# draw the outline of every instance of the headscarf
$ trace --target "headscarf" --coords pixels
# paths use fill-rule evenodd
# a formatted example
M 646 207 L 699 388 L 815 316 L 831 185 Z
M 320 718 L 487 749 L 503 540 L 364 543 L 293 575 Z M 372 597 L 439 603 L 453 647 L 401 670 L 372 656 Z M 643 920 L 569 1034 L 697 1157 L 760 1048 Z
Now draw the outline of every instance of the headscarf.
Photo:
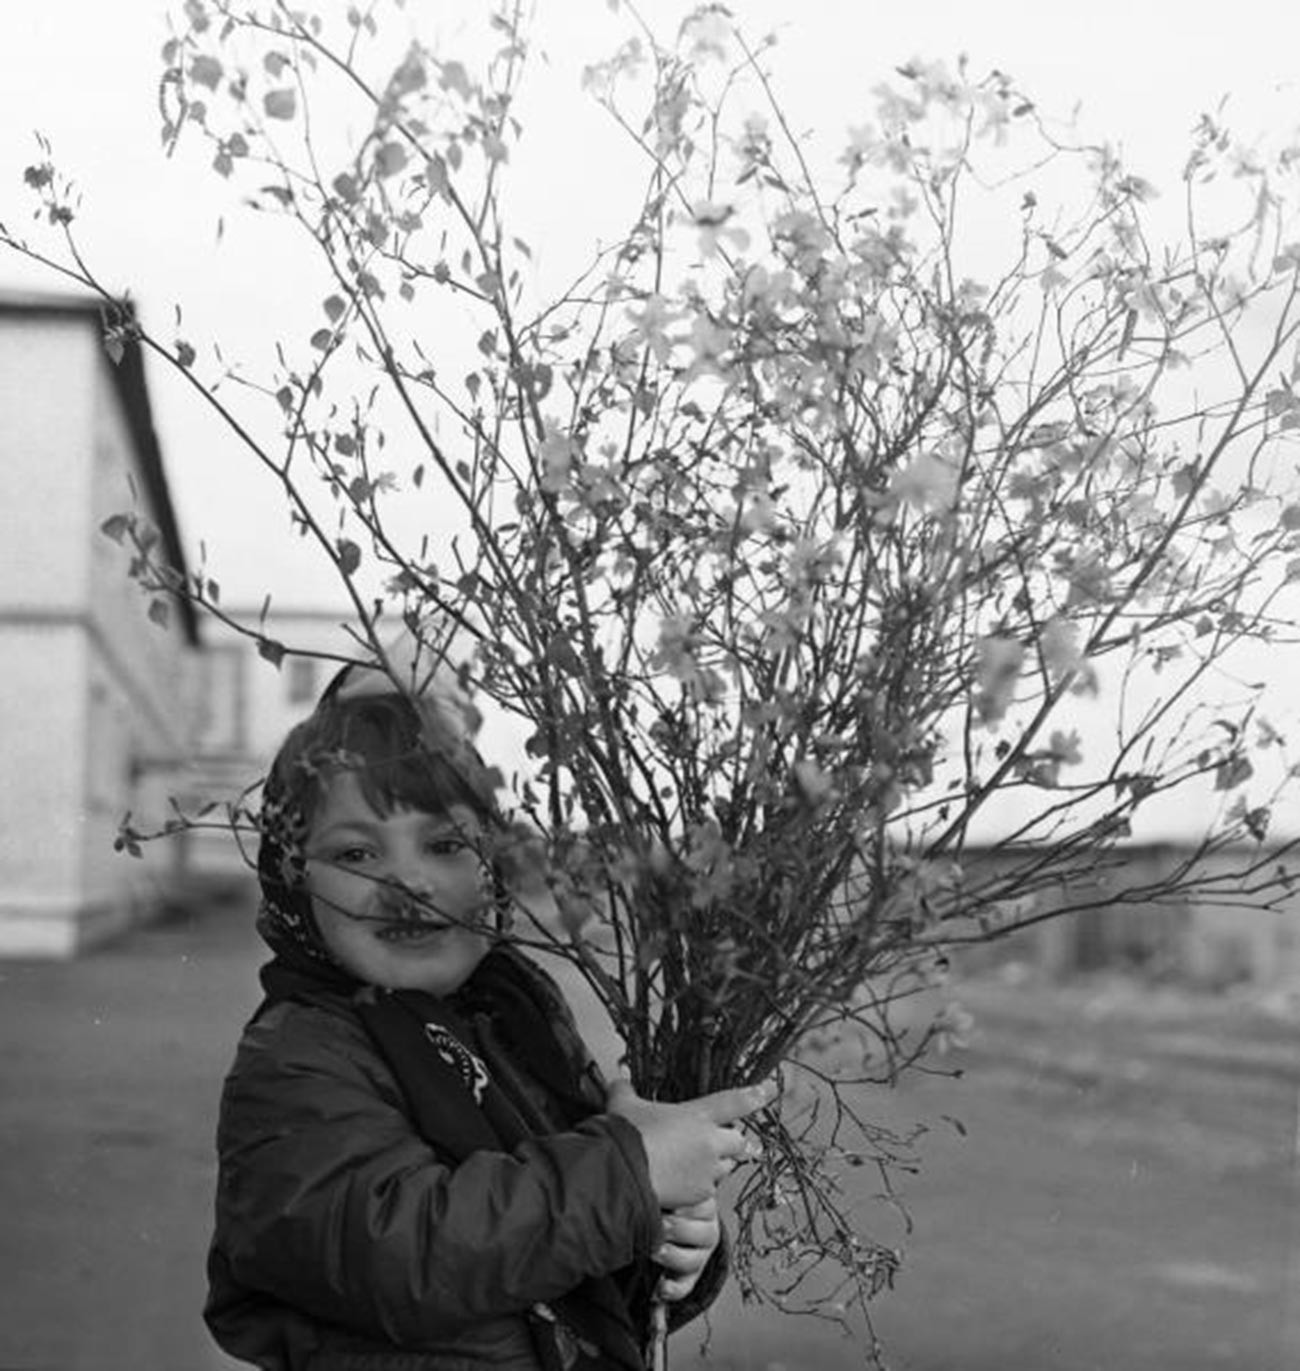
M 397 721 L 411 730 L 411 746 L 435 759 L 441 778 L 428 772 L 443 808 L 453 802 L 465 803 L 495 828 L 504 825 L 493 795 L 499 778 L 487 767 L 470 740 L 479 720 L 478 711 L 450 674 L 420 664 L 420 648 L 404 640 L 389 648 L 387 669 L 349 664 L 327 684 L 313 713 L 289 733 L 263 785 L 257 868 L 261 897 L 256 929 L 280 962 L 298 971 L 341 986 L 353 978 L 339 965 L 319 933 L 305 886 L 305 864 L 302 846 L 309 820 L 293 797 L 298 787 L 288 773 L 294 766 L 317 767 L 310 731 L 331 712 L 348 703 L 357 707 L 358 725 L 364 731 L 365 700 L 374 699 L 379 710 L 410 708 L 410 719 Z M 506 894 L 498 871 L 493 870 L 498 906 L 504 908 Z M 346 762 L 340 759 L 323 770 L 346 769 Z

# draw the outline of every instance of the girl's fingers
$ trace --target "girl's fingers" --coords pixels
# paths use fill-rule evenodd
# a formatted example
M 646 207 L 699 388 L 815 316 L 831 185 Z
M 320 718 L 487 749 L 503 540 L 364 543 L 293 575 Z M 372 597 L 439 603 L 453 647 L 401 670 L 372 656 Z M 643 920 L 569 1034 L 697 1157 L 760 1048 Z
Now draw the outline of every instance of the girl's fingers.
M 720 1156 L 731 1158 L 738 1158 L 745 1153 L 748 1141 L 745 1134 L 739 1129 L 734 1127 L 726 1127 L 718 1129 L 717 1140 L 717 1149 Z
M 726 1090 L 695 1099 L 691 1104 L 717 1124 L 726 1125 L 736 1122 L 772 1103 L 778 1093 L 775 1082 L 767 1081 L 757 1086 Z
M 698 1275 L 674 1279 L 670 1278 L 661 1279 L 656 1288 L 656 1298 L 669 1303 L 682 1300 L 693 1290 L 697 1282 Z
M 705 1246 L 686 1246 L 673 1243 L 664 1243 L 654 1254 L 655 1263 L 662 1267 L 673 1276 L 697 1276 L 707 1263 L 713 1248 Z
M 717 1219 L 690 1219 L 682 1217 L 681 1212 L 677 1211 L 663 1219 L 662 1228 L 664 1242 L 683 1247 L 698 1248 L 711 1248 L 717 1245 L 720 1235 Z
M 674 1219 L 706 1219 L 716 1221 L 718 1216 L 718 1202 L 716 1196 L 710 1196 L 705 1199 L 691 1205 L 678 1208 L 671 1211 L 665 1216 L 665 1220 Z

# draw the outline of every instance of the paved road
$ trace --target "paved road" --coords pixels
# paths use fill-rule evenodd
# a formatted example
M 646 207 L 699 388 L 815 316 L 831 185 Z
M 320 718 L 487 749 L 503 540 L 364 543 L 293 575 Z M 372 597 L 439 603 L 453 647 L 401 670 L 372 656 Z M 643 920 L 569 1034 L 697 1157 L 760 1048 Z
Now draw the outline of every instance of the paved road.
M 915 1229 L 899 1290 L 876 1306 L 893 1371 L 1286 1371 L 1300 1364 L 1300 1343 L 1282 1341 L 1296 1202 L 1294 1166 L 1295 1075 L 1277 1033 L 1263 1043 L 1237 1033 L 1230 1015 L 1196 1041 L 1226 1045 L 1217 1064 L 1188 1049 L 1188 1026 L 1163 1024 L 1164 1046 L 1130 1054 L 1131 1024 L 1046 1025 L 1042 1005 L 1006 1018 L 993 994 L 965 1081 L 919 1081 L 871 1107 L 935 1124 L 923 1171 L 907 1188 Z M 239 1027 L 254 1003 L 257 950 L 248 909 L 233 905 L 174 920 L 68 964 L 0 963 L 0 1371 L 233 1371 L 207 1341 L 198 1318 L 212 1170 L 210 1144 L 217 1088 Z M 861 1351 L 823 1327 L 741 1307 L 733 1292 L 715 1314 L 710 1358 L 702 1361 L 690 1333 L 674 1340 L 673 1371 L 821 1371 L 861 1367 Z M 961 1116 L 966 1139 L 939 1121 L 943 1113 Z
M 0 1369 L 16 1371 L 211 1371 L 237 1366 L 211 1348 L 198 1320 L 203 1287 L 203 1259 L 212 1183 L 211 1141 L 218 1088 L 240 1023 L 255 1002 L 255 949 L 247 909 L 231 905 L 146 930 L 70 963 L 0 963 L 0 1274 Z

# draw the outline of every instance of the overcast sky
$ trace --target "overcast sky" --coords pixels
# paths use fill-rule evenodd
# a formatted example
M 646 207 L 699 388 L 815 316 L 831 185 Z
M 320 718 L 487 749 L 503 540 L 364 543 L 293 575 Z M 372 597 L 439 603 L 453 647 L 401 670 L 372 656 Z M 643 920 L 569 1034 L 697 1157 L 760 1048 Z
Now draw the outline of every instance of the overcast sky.
M 1295 70 L 1300 44 L 1300 6 L 1258 0 L 1168 6 L 1149 0 L 1103 0 L 1065 5 L 994 0 L 917 0 L 903 5 L 850 0 L 739 0 L 732 7 L 751 34 L 778 31 L 777 77 L 796 126 L 836 135 L 866 115 L 870 88 L 914 54 L 950 60 L 966 52 L 976 73 L 996 66 L 1021 80 L 1043 108 L 1063 116 L 1080 101 L 1086 130 L 1119 142 L 1152 181 L 1174 183 L 1196 115 L 1230 94 L 1239 126 L 1252 129 L 1300 108 Z M 187 332 L 213 334 L 266 356 L 301 273 L 302 247 L 286 235 L 261 239 L 198 157 L 164 161 L 159 150 L 158 81 L 168 6 L 160 0 L 44 0 L 9 14 L 0 54 L 0 219 L 17 224 L 30 212 L 20 175 L 35 153 L 34 129 L 51 137 L 58 161 L 84 189 L 81 237 L 90 259 L 116 288 L 130 288 L 151 325 L 166 332 L 174 305 L 184 305 Z M 272 488 L 169 378 L 156 375 L 153 399 L 184 538 L 206 541 L 229 598 L 254 602 L 270 587 L 280 603 L 302 605 L 333 599 L 329 582 L 286 534 L 282 503 Z M 532 191 L 537 223 L 528 225 L 535 247 L 579 243 L 592 235 L 593 205 L 617 183 L 615 162 L 591 149 L 618 146 L 577 82 L 581 65 L 606 55 L 627 29 L 605 0 L 538 0 L 536 33 L 549 55 L 516 173 Z M 453 52 L 485 0 L 409 0 L 408 13 Z M 0 285 L 58 286 L 0 256 Z M 644 7 L 665 24 L 690 8 L 674 0 L 655 0 Z M 215 223 L 223 213 L 228 223 L 222 248 L 216 246 Z

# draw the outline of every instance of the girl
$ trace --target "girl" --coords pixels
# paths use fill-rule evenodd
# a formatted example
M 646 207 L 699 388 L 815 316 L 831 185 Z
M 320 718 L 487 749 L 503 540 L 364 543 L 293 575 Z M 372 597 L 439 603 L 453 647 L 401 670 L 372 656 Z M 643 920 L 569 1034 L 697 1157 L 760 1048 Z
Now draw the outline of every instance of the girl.
M 606 1091 L 556 985 L 518 950 L 492 934 L 506 892 L 488 854 L 503 825 L 483 765 L 432 699 L 394 692 L 348 696 L 335 691 L 287 737 L 265 783 L 259 873 L 264 898 L 258 929 L 275 954 L 260 975 L 266 997 L 244 1033 L 223 1093 L 218 1133 L 219 1175 L 205 1320 L 223 1349 L 268 1371 L 579 1371 L 641 1367 L 650 1301 L 670 1299 L 674 1326 L 708 1304 L 725 1275 L 714 1187 L 750 1149 L 737 1123 L 772 1098 L 765 1088 L 730 1091 L 677 1106 L 640 1100 L 625 1081 Z

